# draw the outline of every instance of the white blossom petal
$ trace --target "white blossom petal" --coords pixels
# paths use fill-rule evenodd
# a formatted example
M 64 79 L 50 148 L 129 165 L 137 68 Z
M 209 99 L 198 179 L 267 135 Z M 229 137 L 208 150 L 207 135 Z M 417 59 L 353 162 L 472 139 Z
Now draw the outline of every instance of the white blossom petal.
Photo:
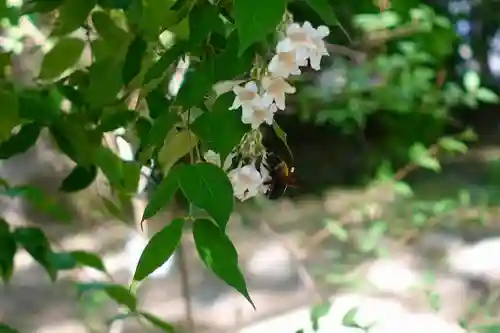
M 205 160 L 209 163 L 215 164 L 216 165 L 220 167 L 221 165 L 221 159 L 220 154 L 219 154 L 212 150 L 207 150 L 209 151 L 205 152 L 203 156 Z
M 258 98 L 258 88 L 257 84 L 253 81 L 248 81 L 244 87 L 240 86 L 236 86 L 232 89 L 235 94 L 236 95 L 232 105 L 229 109 L 232 110 L 236 109 L 245 105 L 252 104 L 255 99 Z
M 292 94 L 296 92 L 295 88 L 291 85 L 284 79 L 281 77 L 264 76 L 261 82 L 262 86 L 265 91 L 265 95 L 270 97 L 275 103 L 278 109 L 283 110 L 285 109 L 285 94 Z
M 239 200 L 244 201 L 258 194 L 261 185 L 263 181 L 262 176 L 256 168 L 254 164 L 250 164 L 235 169 L 230 171 L 228 175 L 229 178 L 233 187 L 234 194 Z

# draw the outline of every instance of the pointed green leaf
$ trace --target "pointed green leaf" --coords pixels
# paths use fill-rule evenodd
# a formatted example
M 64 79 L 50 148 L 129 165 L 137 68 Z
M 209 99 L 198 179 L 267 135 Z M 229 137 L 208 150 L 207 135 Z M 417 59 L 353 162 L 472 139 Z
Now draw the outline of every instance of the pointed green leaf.
M 23 125 L 19 131 L 19 132 L 13 135 L 7 140 L 0 144 L 0 159 L 7 159 L 14 156 L 25 152 L 29 150 L 37 142 L 41 129 L 39 125 L 34 123 L 28 123 L 30 124 Z
M 54 24 L 54 27 L 51 33 L 52 36 L 60 36 L 68 34 L 76 30 L 86 23 L 86 20 L 89 15 L 91 11 L 95 6 L 97 2 L 96 0 L 64 0 L 63 4 L 59 9 L 59 14 Z
M 107 59 L 97 61 L 92 64 L 89 73 L 90 84 L 86 91 L 85 96 L 87 102 L 94 108 L 98 108 L 112 103 L 116 101 L 118 93 L 119 93 L 123 85 L 122 76 L 122 63 L 116 59 L 112 58 L 105 58 Z
M 137 301 L 135 296 L 128 290 L 121 285 L 106 283 L 81 283 L 77 285 L 78 293 L 80 297 L 85 293 L 95 291 L 103 291 L 112 299 L 119 304 L 127 307 L 131 312 L 136 312 L 137 308 Z
M 162 77 L 170 66 L 184 53 L 184 44 L 178 43 L 163 53 L 159 59 L 152 65 L 146 73 L 144 79 L 144 86 L 152 81 Z
M 136 268 L 133 279 L 135 281 L 142 281 L 169 260 L 176 249 L 181 239 L 185 219 L 179 218 L 174 219 L 166 226 L 152 237 L 143 251 Z
M 42 230 L 38 228 L 30 227 L 22 227 L 16 229 L 13 234 L 16 242 L 26 250 L 32 257 L 38 263 L 45 269 L 52 281 L 55 281 L 57 276 L 57 271 L 51 263 L 50 256 L 53 253 L 49 242 Z
M 108 43 L 120 49 L 129 43 L 129 35 L 126 31 L 119 27 L 107 13 L 102 11 L 95 11 L 92 15 L 92 22 L 97 33 L 101 37 Z
M 338 24 L 338 21 L 334 11 L 331 4 L 329 0 L 306 0 L 307 3 L 318 15 L 327 25 L 334 26 Z
M 233 15 L 240 42 L 239 55 L 241 55 L 254 43 L 265 40 L 268 35 L 276 31 L 277 26 L 282 22 L 286 8 L 287 0 L 275 0 L 271 1 L 263 0 L 234 0 Z
M 100 123 L 97 129 L 102 132 L 108 132 L 113 131 L 121 127 L 127 127 L 128 124 L 136 120 L 139 114 L 138 112 L 118 107 L 120 108 L 110 108 L 105 110 L 100 120 Z
M 182 131 L 175 134 L 169 138 L 167 140 L 158 154 L 158 161 L 161 166 L 161 168 L 164 173 L 168 173 L 170 169 L 183 157 L 189 153 L 198 143 L 198 139 L 196 135 L 189 131 Z
M 173 196 L 177 190 L 179 185 L 178 181 L 180 166 L 176 166 L 170 170 L 170 171 L 161 182 L 153 193 L 149 201 L 147 206 L 144 211 L 141 221 L 149 219 L 155 215 L 167 205 L 171 200 Z
M 44 57 L 42 61 L 40 73 L 38 78 L 42 80 L 51 80 L 61 76 L 64 72 L 78 63 L 84 49 L 85 44 L 83 40 L 76 38 L 66 37 L 60 39 Z
M 233 110 L 229 110 L 234 98 L 234 93 L 228 93 L 219 97 L 212 108 L 211 112 L 204 113 L 195 120 L 192 125 L 193 132 L 206 144 L 208 149 L 212 149 L 220 154 L 223 161 L 226 157 L 241 140 L 243 136 L 248 130 L 248 126 L 241 122 L 241 114 Z
M 225 230 L 227 224 L 234 205 L 233 192 L 232 186 L 225 172 L 220 168 L 215 165 L 208 163 L 198 163 L 200 164 L 184 165 L 180 170 L 179 185 L 188 201 L 200 208 L 204 209 L 216 222 L 221 230 Z
M 139 314 L 150 323 L 154 326 L 160 329 L 164 332 L 171 333 L 175 333 L 176 331 L 173 326 L 169 324 L 157 317 L 149 313 L 143 312 Z
M 97 175 L 97 166 L 93 165 L 86 167 L 76 165 L 73 169 L 69 175 L 63 180 L 60 187 L 60 191 L 65 192 L 76 192 L 84 189 L 91 185 L 95 179 Z
M 219 15 L 219 11 L 217 7 L 207 2 L 201 2 L 194 6 L 189 15 L 189 32 L 190 30 L 189 42 L 193 47 L 197 47 L 203 44 L 208 37 L 213 31 L 223 35 L 225 34 L 225 27 L 223 22 Z
M 18 98 L 13 88 L 4 86 L 0 88 L 0 104 L 2 107 L 2 121 L 0 124 L 0 142 L 8 139 L 11 135 L 12 130 L 20 123 L 20 118 L 18 113 L 19 107 L 18 102 Z
M 69 253 L 79 265 L 92 268 L 100 271 L 104 273 L 106 273 L 106 269 L 102 260 L 98 255 L 90 252 L 82 251 L 73 251 Z
M 17 245 L 14 237 L 10 230 L 8 223 L 4 220 L 0 218 L 0 276 L 5 283 L 9 282 L 14 270 L 14 258 L 17 251 Z
M 136 37 L 129 46 L 126 56 L 124 65 L 122 70 L 123 84 L 127 85 L 138 75 L 141 70 L 142 61 L 148 47 L 148 43 L 140 36 L 136 36 Z
M 227 235 L 211 221 L 207 219 L 197 219 L 193 225 L 193 235 L 197 251 L 201 259 L 207 268 L 211 269 L 218 277 L 241 293 L 252 305 L 255 309 L 255 306 L 249 295 L 244 277 L 239 268 L 238 263 L 238 255 L 236 249 Z

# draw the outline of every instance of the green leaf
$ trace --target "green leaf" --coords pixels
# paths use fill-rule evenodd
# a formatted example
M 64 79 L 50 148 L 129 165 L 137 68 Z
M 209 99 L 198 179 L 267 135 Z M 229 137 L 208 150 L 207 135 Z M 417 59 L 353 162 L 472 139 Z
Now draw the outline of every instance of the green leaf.
M 160 114 L 158 118 L 153 120 L 152 126 L 147 137 L 147 141 L 145 143 L 146 146 L 153 146 L 157 148 L 157 149 L 161 149 L 166 138 L 168 134 L 174 126 L 180 119 L 174 112 L 172 112 L 167 108 Z M 151 100 L 148 101 L 151 102 Z M 167 105 L 164 106 L 167 107 Z
M 51 122 L 61 114 L 60 107 L 60 103 L 53 95 L 53 91 L 37 89 L 27 89 L 25 88 L 18 92 L 19 117 L 42 124 L 47 124 Z
M 282 22 L 285 13 L 287 2 L 286 0 L 275 0 L 271 1 L 263 0 L 234 0 L 233 14 L 237 31 L 238 31 L 240 43 L 239 50 L 239 55 L 241 55 L 254 43 L 265 40 L 268 35 L 276 31 L 276 27 Z
M 0 105 L 2 105 L 2 122 L 0 122 L 0 142 L 7 140 L 11 135 L 12 130 L 20 123 L 20 120 L 18 112 L 19 107 L 18 103 L 18 99 L 17 95 L 12 87 L 0 87 Z
M 160 329 L 164 332 L 171 333 L 175 333 L 176 331 L 173 326 L 165 322 L 159 318 L 149 313 L 144 312 L 140 312 L 140 315 L 150 323 L 154 326 Z
M 183 83 L 180 88 L 176 97 L 176 104 L 188 108 L 202 104 L 204 102 L 206 94 L 211 91 L 213 85 L 216 81 L 214 63 L 214 59 L 210 58 L 200 64 L 196 65 L 185 74 Z
M 233 110 L 229 110 L 234 98 L 234 94 L 230 93 L 226 93 L 218 98 L 212 108 L 211 112 L 204 113 L 195 120 L 192 125 L 193 132 L 206 144 L 208 149 L 212 149 L 220 154 L 223 161 L 226 157 L 241 140 L 243 136 L 248 130 L 248 126 L 242 123 L 240 113 Z
M 0 195 L 4 195 L 15 198 L 16 197 L 22 197 L 35 207 L 40 211 L 48 214 L 57 220 L 67 222 L 70 218 L 69 213 L 59 205 L 57 203 L 53 198 L 44 193 L 39 189 L 35 187 L 29 186 L 17 186 L 15 187 L 11 187 L 1 190 L 0 191 Z
M 0 323 L 0 333 L 18 333 L 20 332 L 7 325 L 2 323 Z
M 219 167 L 210 163 L 198 163 L 200 164 L 184 165 L 180 168 L 179 185 L 188 201 L 196 206 L 205 210 L 216 222 L 221 230 L 225 230 L 227 224 L 234 205 L 233 192 L 232 186 L 225 172 Z
M 293 157 L 293 155 L 292 151 L 289 146 L 287 140 L 287 136 L 286 132 L 282 129 L 276 121 L 274 121 L 272 126 L 274 131 L 276 135 L 282 142 L 286 148 L 288 153 L 290 157 Z
M 168 138 L 162 148 L 158 154 L 158 161 L 161 166 L 162 171 L 166 174 L 180 159 L 189 153 L 191 149 L 196 146 L 198 142 L 198 137 L 191 132 L 187 131 L 182 131 L 177 133 L 170 138 Z
M 212 32 L 216 32 L 224 36 L 225 32 L 225 28 L 224 23 L 220 17 L 218 8 L 207 2 L 201 2 L 192 9 L 189 15 L 189 32 L 190 30 L 189 42 L 192 47 L 197 47 L 204 44 L 206 40 Z
M 113 20 L 106 12 L 100 11 L 95 11 L 92 15 L 92 19 L 93 25 L 98 35 L 104 39 L 108 43 L 120 49 L 129 44 L 129 37 L 128 33 L 117 25 Z
M 117 129 L 122 127 L 126 127 L 131 122 L 135 121 L 138 116 L 138 112 L 126 109 L 127 108 L 112 108 L 106 109 L 104 111 L 98 127 L 98 130 L 103 133 L 113 131 Z
M 144 85 L 146 85 L 152 81 L 162 77 L 166 72 L 169 67 L 184 53 L 184 44 L 178 42 L 176 45 L 164 52 L 161 56 L 151 67 L 146 73 L 144 79 Z
M 411 161 L 421 167 L 435 171 L 440 171 L 441 167 L 439 161 L 435 157 L 430 155 L 428 149 L 424 145 L 420 143 L 415 143 L 410 149 L 409 153 Z
M 443 137 L 438 142 L 441 147 L 447 151 L 450 152 L 466 153 L 468 149 L 467 145 L 460 141 L 451 137 Z
M 60 187 L 60 191 L 65 192 L 76 192 L 84 189 L 91 185 L 95 179 L 97 175 L 97 167 L 94 165 L 87 167 L 77 165 L 73 169 L 69 175 L 63 180 Z
M 152 237 L 143 251 L 136 268 L 133 279 L 135 281 L 142 281 L 169 260 L 176 249 L 181 239 L 184 223 L 184 219 L 180 218 L 175 218 L 166 226 Z
M 98 108 L 114 102 L 123 85 L 122 76 L 122 63 L 116 59 L 108 58 L 93 63 L 90 68 L 89 75 L 90 83 L 85 93 L 85 97 L 90 106 L 94 108 Z
M 136 312 L 137 308 L 137 301 L 134 295 L 128 290 L 121 285 L 105 283 L 81 283 L 77 285 L 78 293 L 80 297 L 85 293 L 95 291 L 102 291 L 106 293 L 109 297 L 119 304 L 127 307 L 131 312 Z
M 45 269 L 52 281 L 55 281 L 57 277 L 57 271 L 50 262 L 50 255 L 53 253 L 49 242 L 42 230 L 38 228 L 30 227 L 22 227 L 16 229 L 13 233 L 15 241 L 28 252 L 36 262 L 37 262 Z
M 59 77 L 67 70 L 77 64 L 83 52 L 85 44 L 83 40 L 76 38 L 66 37 L 60 39 L 44 57 L 42 61 L 41 68 L 38 78 L 42 80 L 51 80 Z
M 327 303 L 320 304 L 313 307 L 310 314 L 310 318 L 312 325 L 312 327 L 315 332 L 319 330 L 319 320 L 323 317 L 327 315 L 328 315 L 329 311 L 330 311 L 331 305 L 329 302 L 325 302 Z
M 347 327 L 359 327 L 358 323 L 357 325 L 356 317 L 359 311 L 359 308 L 357 307 L 353 307 L 343 316 L 342 320 L 342 324 Z
M 232 80 L 236 77 L 249 72 L 252 66 L 254 55 L 255 57 L 255 51 L 253 47 L 249 48 L 241 55 L 239 50 L 240 42 L 237 31 L 233 31 L 227 38 L 226 43 L 226 49 L 215 57 L 214 62 L 215 69 L 214 71 L 215 81 Z
M 69 253 L 79 265 L 92 268 L 100 271 L 104 273 L 106 273 L 106 269 L 102 260 L 98 255 L 90 252 L 82 251 L 73 251 Z
M 170 171 L 161 182 L 153 193 L 149 200 L 148 204 L 144 211 L 141 221 L 149 219 L 155 215 L 169 203 L 177 190 L 179 186 L 178 182 L 179 172 L 180 166 L 176 166 L 170 170 Z
M 5 284 L 8 282 L 12 276 L 14 268 L 14 258 L 17 251 L 17 245 L 14 237 L 10 230 L 8 223 L 4 220 L 0 218 L 0 275 Z
M 140 72 L 143 58 L 147 51 L 148 47 L 148 43 L 140 36 L 136 36 L 136 37 L 129 46 L 126 56 L 124 65 L 122 70 L 123 84 L 128 85 Z
M 22 126 L 18 133 L 12 135 L 9 139 L 5 141 L 0 144 L 0 159 L 7 159 L 19 154 L 23 153 L 29 150 L 37 142 L 41 129 L 39 125 L 34 123 L 30 123 Z
M 211 269 L 218 277 L 241 293 L 252 305 L 255 310 L 255 306 L 249 295 L 244 277 L 239 268 L 238 263 L 238 255 L 236 249 L 227 235 L 211 221 L 207 219 L 197 219 L 193 225 L 193 235 L 197 251 L 201 259 L 207 268 Z
M 475 93 L 476 98 L 480 101 L 486 103 L 498 103 L 500 100 L 499 96 L 496 93 L 489 89 L 483 87 L 479 87 Z
M 59 14 L 54 24 L 54 27 L 51 33 L 51 36 L 60 36 L 68 34 L 76 30 L 86 23 L 87 18 L 92 10 L 95 6 L 97 2 L 96 0 L 64 0 L 63 4 L 59 9 Z
M 334 26 L 338 24 L 338 20 L 335 14 L 335 12 L 331 4 L 328 0 L 306 0 L 307 3 L 318 15 L 327 25 Z
M 140 173 L 140 166 L 138 162 L 134 161 L 122 161 L 116 154 L 106 147 L 102 147 L 96 151 L 95 158 L 95 162 L 101 169 L 108 179 L 113 188 L 124 191 L 128 193 L 134 193 L 137 189 Z
M 150 117 L 154 119 L 165 113 L 169 112 L 171 101 L 165 97 L 165 92 L 161 89 L 155 89 L 149 93 L 146 97 Z

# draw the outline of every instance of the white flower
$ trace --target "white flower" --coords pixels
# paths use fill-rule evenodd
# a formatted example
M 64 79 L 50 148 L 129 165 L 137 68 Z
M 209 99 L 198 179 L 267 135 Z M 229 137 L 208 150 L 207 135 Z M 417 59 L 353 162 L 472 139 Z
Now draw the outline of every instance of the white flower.
M 260 192 L 261 186 L 263 181 L 262 176 L 256 168 L 254 164 L 250 164 L 231 170 L 228 174 L 229 178 L 233 187 L 234 195 L 236 197 L 240 200 L 243 201 L 255 196 Z
M 307 60 L 309 59 L 310 66 L 315 70 L 319 70 L 322 56 L 328 55 L 328 53 L 323 39 L 329 35 L 330 32 L 327 26 L 320 26 L 315 29 L 307 20 L 301 27 L 298 23 L 293 23 L 288 26 L 286 30 L 286 38 L 277 45 L 284 44 L 295 51 L 296 62 L 301 66 L 307 65 Z
M 307 48 L 310 65 L 313 69 L 318 70 L 320 69 L 320 63 L 323 56 L 329 55 L 325 45 L 324 38 L 328 36 L 330 32 L 328 27 L 322 25 L 317 28 L 313 28 L 310 23 L 306 21 L 303 25 L 303 28 L 311 39 L 315 47 Z
M 302 48 L 311 49 L 317 47 L 313 41 L 313 37 L 311 34 L 311 29 L 312 27 L 309 22 L 306 21 L 302 27 L 297 23 L 293 23 L 289 25 L 286 30 L 286 36 L 291 42 L 294 48 Z
M 264 76 L 261 82 L 266 94 L 272 98 L 276 105 L 278 109 L 283 110 L 285 109 L 285 94 L 291 94 L 295 93 L 296 89 L 291 85 L 287 81 L 281 77 Z
M 242 110 L 242 122 L 245 124 L 251 124 L 252 129 L 256 129 L 264 122 L 270 125 L 273 123 L 274 115 L 277 110 L 277 106 L 272 102 L 272 98 L 269 96 L 260 96 L 250 105 L 243 105 Z
M 221 155 L 212 150 L 208 150 L 203 156 L 205 160 L 209 163 L 210 163 L 214 164 L 220 167 L 222 167 L 222 169 L 226 171 L 230 168 L 233 161 L 233 159 L 235 155 L 232 153 L 228 154 L 228 155 L 225 160 L 223 165 L 221 166 Z
M 291 75 L 298 75 L 302 73 L 299 67 L 306 64 L 306 58 L 304 57 L 305 53 L 301 53 L 302 57 L 298 57 L 297 49 L 295 49 L 290 39 L 285 39 L 278 43 L 276 53 L 271 60 L 268 66 L 268 71 L 275 76 L 279 76 L 285 78 L 289 77 Z
M 234 110 L 245 105 L 249 105 L 253 104 L 254 100 L 259 98 L 258 92 L 258 88 L 257 84 L 253 81 L 248 81 L 244 87 L 240 86 L 236 86 L 232 89 L 236 96 L 231 107 L 228 109 Z

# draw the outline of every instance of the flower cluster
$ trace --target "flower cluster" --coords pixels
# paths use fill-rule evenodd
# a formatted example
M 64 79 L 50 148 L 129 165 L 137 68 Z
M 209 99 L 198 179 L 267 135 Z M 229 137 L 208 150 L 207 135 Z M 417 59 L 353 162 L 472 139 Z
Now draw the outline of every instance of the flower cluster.
M 284 37 L 276 46 L 276 53 L 272 58 L 262 76 L 255 81 L 253 80 L 246 82 L 243 86 L 238 84 L 232 88 L 235 98 L 231 109 L 235 110 L 241 108 L 242 112 L 242 122 L 251 125 L 253 129 L 257 129 L 262 123 L 272 124 L 275 112 L 285 109 L 285 95 L 295 93 L 295 89 L 287 80 L 291 75 L 301 75 L 301 68 L 308 65 L 315 70 L 319 70 L 322 56 L 328 55 L 323 38 L 329 35 L 329 29 L 325 26 L 320 26 L 316 29 L 307 21 L 301 26 L 296 23 L 290 24 L 286 29 Z
M 309 66 L 315 70 L 319 70 L 322 57 L 328 54 L 324 41 L 325 37 L 329 35 L 329 29 L 325 26 L 313 27 L 308 21 L 301 25 L 294 23 L 289 24 L 284 31 L 283 37 L 276 46 L 276 52 L 266 68 L 257 68 L 258 77 L 253 80 L 221 82 L 214 87 L 216 93 L 221 94 L 232 90 L 236 96 L 230 110 L 236 110 L 241 108 L 242 114 L 241 119 L 243 123 L 251 125 L 253 131 L 258 131 L 261 124 L 265 123 L 269 125 L 273 124 L 275 113 L 279 110 L 284 110 L 286 105 L 286 95 L 295 93 L 296 89 L 287 81 L 291 75 L 301 75 L 301 67 Z M 269 176 L 264 168 L 256 169 L 255 160 L 249 164 L 240 166 L 229 171 L 229 166 L 224 166 L 233 185 L 235 196 L 242 201 L 261 193 L 266 193 L 268 187 L 264 185 Z M 214 152 L 207 152 L 206 160 L 221 165 L 220 157 L 216 156 Z M 265 159 L 265 153 L 260 156 Z

